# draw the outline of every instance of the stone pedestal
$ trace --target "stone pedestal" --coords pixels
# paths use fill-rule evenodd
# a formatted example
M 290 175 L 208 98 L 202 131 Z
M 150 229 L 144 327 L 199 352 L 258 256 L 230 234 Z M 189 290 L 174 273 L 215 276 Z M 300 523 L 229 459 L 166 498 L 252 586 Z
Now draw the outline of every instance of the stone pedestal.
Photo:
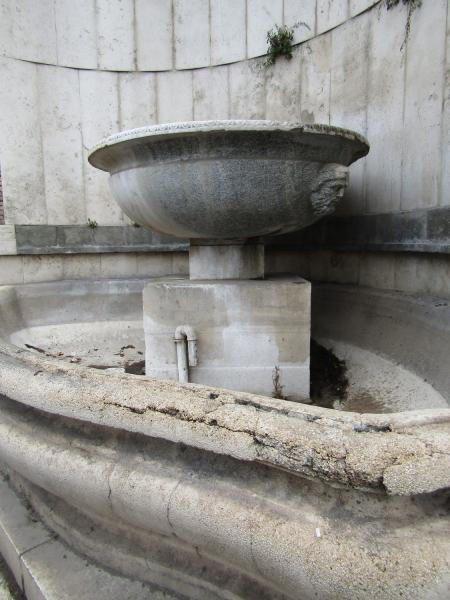
M 189 255 L 189 271 L 191 280 L 253 279 L 262 279 L 264 275 L 264 245 L 260 243 L 238 243 L 234 241 L 228 243 L 224 241 L 203 243 L 203 240 L 191 240 Z
M 267 280 L 210 280 L 166 279 L 148 283 L 144 289 L 144 322 L 146 353 L 146 374 L 153 378 L 179 380 L 176 331 L 188 331 L 186 339 L 186 363 L 192 362 L 188 369 L 190 382 L 296 400 L 306 400 L 309 396 L 310 308 L 310 283 L 300 278 L 278 278 Z M 196 344 L 195 360 L 188 361 L 188 343 L 194 336 Z

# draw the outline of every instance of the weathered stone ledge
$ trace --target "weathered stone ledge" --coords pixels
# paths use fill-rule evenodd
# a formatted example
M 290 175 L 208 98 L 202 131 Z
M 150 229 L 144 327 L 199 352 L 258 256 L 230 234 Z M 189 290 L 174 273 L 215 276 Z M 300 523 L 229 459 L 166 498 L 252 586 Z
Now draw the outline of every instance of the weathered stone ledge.
M 430 492 L 450 486 L 450 438 L 441 434 L 441 426 L 450 423 L 450 409 L 434 409 L 383 415 L 348 413 L 196 385 L 185 385 L 124 375 L 110 374 L 41 358 L 3 342 L 0 346 L 0 394 L 25 405 L 66 417 L 168 440 L 244 460 L 260 462 L 304 477 L 320 479 L 335 484 L 396 494 L 412 494 Z M 428 478 L 416 478 L 415 473 L 427 471 Z
M 299 232 L 271 237 L 264 240 L 266 246 L 306 249 L 330 249 L 348 251 L 450 253 L 450 206 L 430 209 L 420 209 L 396 213 L 341 216 L 330 216 Z M 100 226 L 92 228 L 86 225 L 14 225 L 17 254 L 66 254 L 83 253 L 187 251 L 189 247 L 188 241 L 156 233 L 141 227 L 127 226 Z
M 299 232 L 269 239 L 267 243 L 272 246 L 317 249 L 329 249 L 353 251 L 419 252 L 434 253 L 450 253 L 450 206 L 430 209 L 420 209 L 396 213 L 389 213 L 365 215 L 331 216 Z

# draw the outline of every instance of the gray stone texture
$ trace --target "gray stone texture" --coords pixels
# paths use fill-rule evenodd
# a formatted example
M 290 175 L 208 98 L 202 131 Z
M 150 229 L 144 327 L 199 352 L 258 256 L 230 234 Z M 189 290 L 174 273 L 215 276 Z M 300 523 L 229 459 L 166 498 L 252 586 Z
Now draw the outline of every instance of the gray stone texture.
M 297 598 L 335 600 L 337 592 L 342 600 L 365 599 L 399 600 L 403 597 L 439 600 L 448 592 L 448 539 L 444 511 L 449 470 L 448 409 L 439 408 L 382 414 L 363 414 L 322 408 L 197 385 L 188 386 L 90 369 L 21 349 L 7 341 L 12 331 L 30 324 L 67 324 L 67 317 L 97 320 L 107 310 L 111 320 L 134 314 L 140 297 L 139 282 L 66 283 L 0 289 L 1 362 L 0 397 L 0 452 L 11 482 L 23 492 L 41 520 L 79 553 L 87 555 L 89 565 L 74 562 L 67 578 L 60 579 L 53 597 L 65 598 L 63 591 L 82 572 L 87 598 L 95 583 L 93 562 L 120 574 L 196 599 L 237 597 L 247 600 Z M 326 305 L 315 322 L 316 334 L 337 336 L 339 331 L 363 352 L 373 347 L 388 355 L 410 331 L 415 339 L 403 346 L 403 358 L 419 340 L 429 357 L 422 365 L 434 383 L 449 376 L 440 358 L 448 350 L 449 306 L 394 294 L 327 287 L 315 301 Z M 21 563 L 38 579 L 52 574 L 45 564 L 57 564 L 58 553 L 43 539 L 42 552 L 29 549 Z M 99 590 L 109 590 L 107 581 Z M 8 505 L 2 501 L 0 514 Z
M 421 209 L 392 214 L 341 216 L 332 216 L 299 232 L 265 240 L 266 245 L 273 245 L 296 248 L 317 248 L 344 249 L 358 251 L 424 252 L 437 253 L 450 253 L 450 210 L 446 207 L 427 210 Z
M 183 238 L 230 239 L 247 239 L 263 235 L 278 234 L 302 228 L 333 211 L 347 185 L 347 166 L 367 154 L 369 147 L 365 139 L 353 132 L 328 126 L 302 125 L 298 123 L 266 121 L 235 120 L 176 123 L 172 125 L 154 126 L 116 134 L 99 143 L 90 153 L 89 160 L 92 165 L 110 173 L 112 191 L 119 204 L 131 219 L 149 228 Z
M 299 278 L 257 281 L 233 280 L 166 280 L 148 283 L 144 289 L 144 324 L 146 355 L 146 375 L 160 379 L 178 380 L 177 362 L 174 335 L 177 327 L 184 324 L 194 329 L 198 345 L 198 365 L 190 368 L 190 381 L 207 385 L 267 395 L 278 395 L 293 400 L 306 400 L 309 396 L 310 295 L 310 285 L 305 280 Z
M 244 32 L 248 6 L 238 3 L 226 18 L 222 2 L 211 3 L 211 32 L 221 30 L 221 39 L 211 38 L 211 52 L 230 50 L 230 58 L 239 63 L 172 72 L 157 72 L 172 67 L 176 58 L 173 36 L 176 14 L 158 7 L 159 3 L 126 0 L 120 27 L 114 22 L 120 7 L 101 17 L 101 52 L 98 56 L 94 13 L 91 0 L 83 0 L 83 19 L 73 15 L 73 9 L 67 0 L 58 0 L 54 11 L 45 0 L 42 9 L 51 24 L 56 19 L 56 29 L 50 26 L 43 37 L 32 25 L 36 7 L 14 12 L 6 1 L 1 6 L 2 73 L 11 84 L 0 91 L 0 124 L 6 212 L 10 224 L 83 224 L 88 217 L 104 225 L 119 225 L 128 222 L 112 200 L 106 177 L 86 165 L 86 149 L 97 140 L 124 128 L 178 120 L 228 118 L 283 118 L 319 123 L 341 124 L 366 134 L 372 144 L 371 156 L 352 167 L 351 188 L 342 203 L 342 214 L 382 213 L 448 205 L 448 55 L 449 27 L 445 0 L 434 2 L 432 8 L 415 10 L 409 41 L 403 46 L 407 9 L 402 3 L 388 11 L 365 0 L 343 3 L 284 1 L 284 21 L 296 25 L 295 36 L 305 33 L 312 36 L 295 49 L 292 61 L 281 60 L 271 69 L 261 68 L 262 59 L 244 60 L 241 34 L 239 46 L 230 33 Z M 429 69 L 421 49 L 430 29 L 437 31 L 426 53 L 434 69 Z M 125 42 L 126 52 L 118 56 L 113 41 L 115 35 Z M 67 97 L 68 115 L 61 115 L 53 108 Z M 316 12 L 322 27 L 338 26 L 318 36 L 315 23 Z M 126 33 L 133 7 L 136 16 L 133 36 Z M 117 58 L 117 70 L 130 63 L 122 73 L 104 71 Z M 265 24 L 261 17 L 258 43 L 265 40 Z M 428 147 L 427 160 L 417 155 L 416 148 Z M 132 37 L 136 44 L 136 57 L 128 52 Z M 348 90 L 338 82 L 353 79 Z M 78 71 L 79 89 L 75 81 L 74 68 L 83 67 Z M 70 140 L 61 144 L 66 131 L 70 131 Z M 53 89 L 58 87 L 61 98 L 54 98 Z M 83 40 L 74 51 L 73 39 Z M 44 119 L 46 126 L 41 130 L 39 123 Z M 414 138 L 403 140 L 404 132 Z M 431 89 L 430 98 L 422 91 Z M 97 9 L 106 11 L 104 2 Z M 66 166 L 73 158 L 73 169 Z M 80 52 L 79 63 L 73 53 Z M 53 83 L 65 80 L 60 87 Z
M 87 225 L 81 226 L 25 226 L 15 226 L 17 254 L 36 254 L 40 255 L 51 254 L 84 253 L 155 251 L 156 252 L 173 250 L 174 251 L 186 250 L 188 246 L 187 242 L 153 232 L 141 227 L 131 226 L 101 226 L 92 228 Z
M 191 280 L 196 279 L 213 279 L 217 280 L 226 279 L 250 279 L 263 278 L 265 273 L 264 262 L 264 246 L 261 244 L 255 244 L 241 245 L 233 244 L 223 245 L 219 244 L 207 245 L 191 245 L 189 251 L 189 275 Z

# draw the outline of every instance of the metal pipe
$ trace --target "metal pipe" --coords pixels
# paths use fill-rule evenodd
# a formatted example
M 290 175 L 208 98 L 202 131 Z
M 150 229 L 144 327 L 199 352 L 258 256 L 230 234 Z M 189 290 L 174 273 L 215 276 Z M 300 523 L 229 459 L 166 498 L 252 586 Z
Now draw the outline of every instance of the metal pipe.
M 194 331 L 192 327 L 188 325 L 180 325 L 175 329 L 174 339 L 176 346 L 177 356 L 178 378 L 179 382 L 185 383 L 189 382 L 189 366 L 197 366 L 198 362 L 197 353 L 197 339 Z

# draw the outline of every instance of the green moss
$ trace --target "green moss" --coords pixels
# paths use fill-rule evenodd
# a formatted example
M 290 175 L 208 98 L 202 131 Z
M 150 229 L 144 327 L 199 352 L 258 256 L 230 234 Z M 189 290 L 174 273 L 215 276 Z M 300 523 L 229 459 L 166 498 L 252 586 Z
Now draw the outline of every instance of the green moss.
M 275 27 L 267 32 L 267 44 L 268 42 L 267 57 L 263 65 L 268 67 L 274 64 L 278 57 L 283 56 L 289 60 L 292 58 L 294 34 L 293 29 L 286 26 L 280 26 L 276 25 Z

